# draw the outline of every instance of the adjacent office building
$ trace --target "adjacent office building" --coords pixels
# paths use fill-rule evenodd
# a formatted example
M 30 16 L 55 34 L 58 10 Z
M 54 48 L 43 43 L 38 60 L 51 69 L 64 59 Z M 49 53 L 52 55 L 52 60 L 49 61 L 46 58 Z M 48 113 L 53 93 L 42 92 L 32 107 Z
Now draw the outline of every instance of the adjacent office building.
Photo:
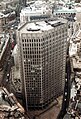
M 59 17 L 63 17 L 66 16 L 64 17 L 75 16 L 76 14 L 76 10 L 74 8 L 70 8 L 70 9 L 67 7 L 59 6 L 55 9 L 54 10 L 54 15 Z
M 52 9 L 51 9 L 49 4 L 44 1 L 43 1 L 37 0 L 39 1 L 35 1 L 33 4 L 31 1 L 28 7 L 24 7 L 21 11 L 20 16 L 20 23 L 25 23 L 29 21 L 33 21 L 38 20 L 50 18 L 52 15 Z
M 18 29 L 18 43 L 20 54 L 20 61 L 21 78 L 23 86 L 21 87 L 23 87 L 22 92 L 23 90 L 23 96 L 26 101 L 26 108 L 43 108 L 48 105 L 52 102 L 59 96 L 63 93 L 65 78 L 65 66 L 66 60 L 67 34 L 67 21 L 63 19 L 53 19 L 51 20 L 41 21 L 37 22 L 27 23 L 22 26 Z

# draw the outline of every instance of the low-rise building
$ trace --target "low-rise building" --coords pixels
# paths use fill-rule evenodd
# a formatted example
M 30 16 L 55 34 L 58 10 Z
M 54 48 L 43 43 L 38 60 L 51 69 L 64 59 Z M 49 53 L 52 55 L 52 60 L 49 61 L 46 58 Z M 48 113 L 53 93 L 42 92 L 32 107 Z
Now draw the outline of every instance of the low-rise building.
M 11 93 L 11 94 L 8 92 L 6 88 L 2 87 L 0 87 L 0 118 L 3 119 L 17 119 L 15 118 L 20 119 L 29 119 L 27 115 L 25 117 L 25 110 L 24 109 L 17 100 L 14 95 L 14 94 Z
M 15 6 L 18 2 L 18 0 L 3 0 L 1 3 L 2 8 L 5 9 L 10 7 L 11 6 Z
M 69 52 L 72 63 L 70 64 L 72 64 L 73 72 L 74 76 L 72 81 L 71 82 L 71 87 L 70 96 L 69 105 L 67 110 L 67 114 L 65 115 L 63 119 L 71 119 L 75 118 L 76 119 L 80 119 L 81 117 L 81 52 L 80 54 L 81 50 L 81 31 L 79 27 L 79 30 L 73 34 L 70 40 L 70 43 Z
M 10 55 L 11 49 L 10 35 L 5 33 L 1 33 L 3 34 L 0 34 L 0 69 L 3 69 L 5 63 Z
M 57 9 L 54 10 L 54 15 L 61 17 L 66 16 L 75 15 L 76 14 L 76 10 L 73 8 L 69 9 L 68 7 L 60 6 L 58 6 Z
M 10 25 L 14 22 L 16 17 L 15 12 L 16 11 L 8 10 L 7 9 L 0 12 L 0 32 L 2 32 L 8 29 L 9 28 L 9 24 Z

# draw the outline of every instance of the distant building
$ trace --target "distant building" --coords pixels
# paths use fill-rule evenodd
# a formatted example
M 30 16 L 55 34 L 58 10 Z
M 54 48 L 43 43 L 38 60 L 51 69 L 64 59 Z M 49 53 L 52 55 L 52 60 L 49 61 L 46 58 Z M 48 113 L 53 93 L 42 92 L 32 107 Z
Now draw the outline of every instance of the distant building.
M 76 18 L 77 22 L 81 24 L 81 6 L 79 9 L 77 6 L 76 11 L 77 9 Z M 81 28 L 81 25 L 80 26 Z
M 6 119 L 4 118 L 9 119 L 7 118 L 12 119 L 10 118 L 15 119 L 17 118 L 20 119 L 22 118 L 23 119 L 29 119 L 27 115 L 25 117 L 25 110 L 24 109 L 17 100 L 14 95 L 14 94 L 11 93 L 11 94 L 5 89 L 7 88 L 1 87 L 0 88 L 0 118 L 2 119 Z
M 2 32 L 6 30 L 9 28 L 9 25 L 11 25 L 11 23 L 13 23 L 13 21 L 15 20 L 16 15 L 15 15 L 15 12 L 11 10 L 3 10 L 2 12 L 0 12 L 0 32 Z M 10 26 L 10 27 L 12 27 Z
M 20 70 L 21 78 L 23 86 L 22 93 L 23 91 L 23 96 L 26 101 L 26 108 L 43 108 L 52 102 L 60 95 L 63 93 L 65 78 L 65 66 L 66 58 L 67 40 L 67 24 L 66 20 L 62 19 L 51 19 L 49 20 L 37 22 L 27 23 L 18 29 L 18 38 L 19 56 Z
M 4 67 L 7 60 L 10 55 L 11 49 L 10 35 L 5 33 L 1 33 L 0 36 L 0 69 L 2 69 Z
M 79 55 L 81 58 L 81 30 L 80 29 L 76 32 L 74 33 L 76 33 L 72 39 L 71 38 L 69 49 L 69 53 L 70 57 L 77 55 Z
M 0 13 L 0 32 L 3 32 L 4 28 L 5 23 L 6 25 L 5 21 L 6 21 L 5 17 L 3 13 Z
M 22 9 L 20 15 L 20 23 L 23 23 L 24 21 L 24 23 L 28 21 L 36 20 L 45 19 L 51 17 L 52 13 L 52 11 L 49 6 L 45 1 L 37 1 L 32 4 L 29 4 L 29 6 Z
M 66 17 L 72 15 L 74 15 L 75 17 L 76 11 L 74 8 L 69 9 L 68 7 L 59 6 L 55 9 L 54 10 L 54 15 L 61 17 L 66 16 Z
M 12 7 L 10 6 L 16 6 L 16 4 L 17 4 L 19 0 L 3 0 L 1 3 L 1 5 L 3 9 L 10 8 Z
M 69 49 L 69 53 L 70 57 L 76 54 L 77 52 L 77 44 L 75 42 L 74 44 L 72 40 L 70 43 Z
M 54 11 L 53 15 L 59 17 L 64 18 L 68 20 L 68 26 L 69 30 L 68 28 L 69 37 L 71 37 L 74 32 L 74 26 L 76 19 L 75 21 L 76 10 L 74 8 L 70 8 L 62 6 L 60 6 L 58 5 L 54 10 Z

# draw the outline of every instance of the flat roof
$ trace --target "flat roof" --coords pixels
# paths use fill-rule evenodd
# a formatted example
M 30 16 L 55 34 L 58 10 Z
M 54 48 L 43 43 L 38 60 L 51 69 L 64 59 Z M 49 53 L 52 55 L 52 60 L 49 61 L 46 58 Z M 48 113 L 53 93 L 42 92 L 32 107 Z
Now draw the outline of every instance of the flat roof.
M 59 9 L 55 9 L 54 12 L 55 13 L 76 13 L 76 9 L 70 9 L 66 7 L 63 7 Z
M 20 15 L 23 14 L 21 15 L 30 16 L 34 16 L 37 15 L 35 16 L 40 15 L 46 15 L 50 14 L 51 16 L 52 10 L 48 7 L 50 6 L 44 5 L 40 6 L 32 5 L 34 6 L 29 6 L 22 9 Z
M 21 15 L 26 16 L 34 16 L 47 15 L 51 15 L 52 13 L 52 9 L 49 4 L 45 1 L 40 0 L 36 0 L 38 1 L 34 1 L 31 5 L 30 3 L 27 7 L 24 7 L 21 11 L 20 16 L 23 16 Z
M 32 32 L 36 33 L 39 33 L 50 30 L 55 29 L 53 28 L 61 25 L 68 22 L 66 21 L 68 20 L 62 19 L 55 19 L 53 20 L 39 21 L 35 22 L 37 21 L 33 22 L 31 22 L 24 24 L 21 28 L 20 26 L 19 31 L 21 31 L 23 33 L 34 33 Z

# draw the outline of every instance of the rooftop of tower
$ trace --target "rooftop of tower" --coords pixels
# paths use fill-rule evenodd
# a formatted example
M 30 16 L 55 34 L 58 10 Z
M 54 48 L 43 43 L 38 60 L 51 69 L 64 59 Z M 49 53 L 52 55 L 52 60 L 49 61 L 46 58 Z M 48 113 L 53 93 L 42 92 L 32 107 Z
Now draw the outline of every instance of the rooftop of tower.
M 20 28 L 18 30 L 23 33 L 34 33 L 32 32 L 36 33 L 40 33 L 46 31 L 51 30 L 55 27 L 59 26 L 65 23 L 67 23 L 67 20 L 63 19 L 54 19 L 52 20 L 51 18 L 50 20 L 40 21 L 38 21 L 26 23 L 23 25 L 18 27 Z

